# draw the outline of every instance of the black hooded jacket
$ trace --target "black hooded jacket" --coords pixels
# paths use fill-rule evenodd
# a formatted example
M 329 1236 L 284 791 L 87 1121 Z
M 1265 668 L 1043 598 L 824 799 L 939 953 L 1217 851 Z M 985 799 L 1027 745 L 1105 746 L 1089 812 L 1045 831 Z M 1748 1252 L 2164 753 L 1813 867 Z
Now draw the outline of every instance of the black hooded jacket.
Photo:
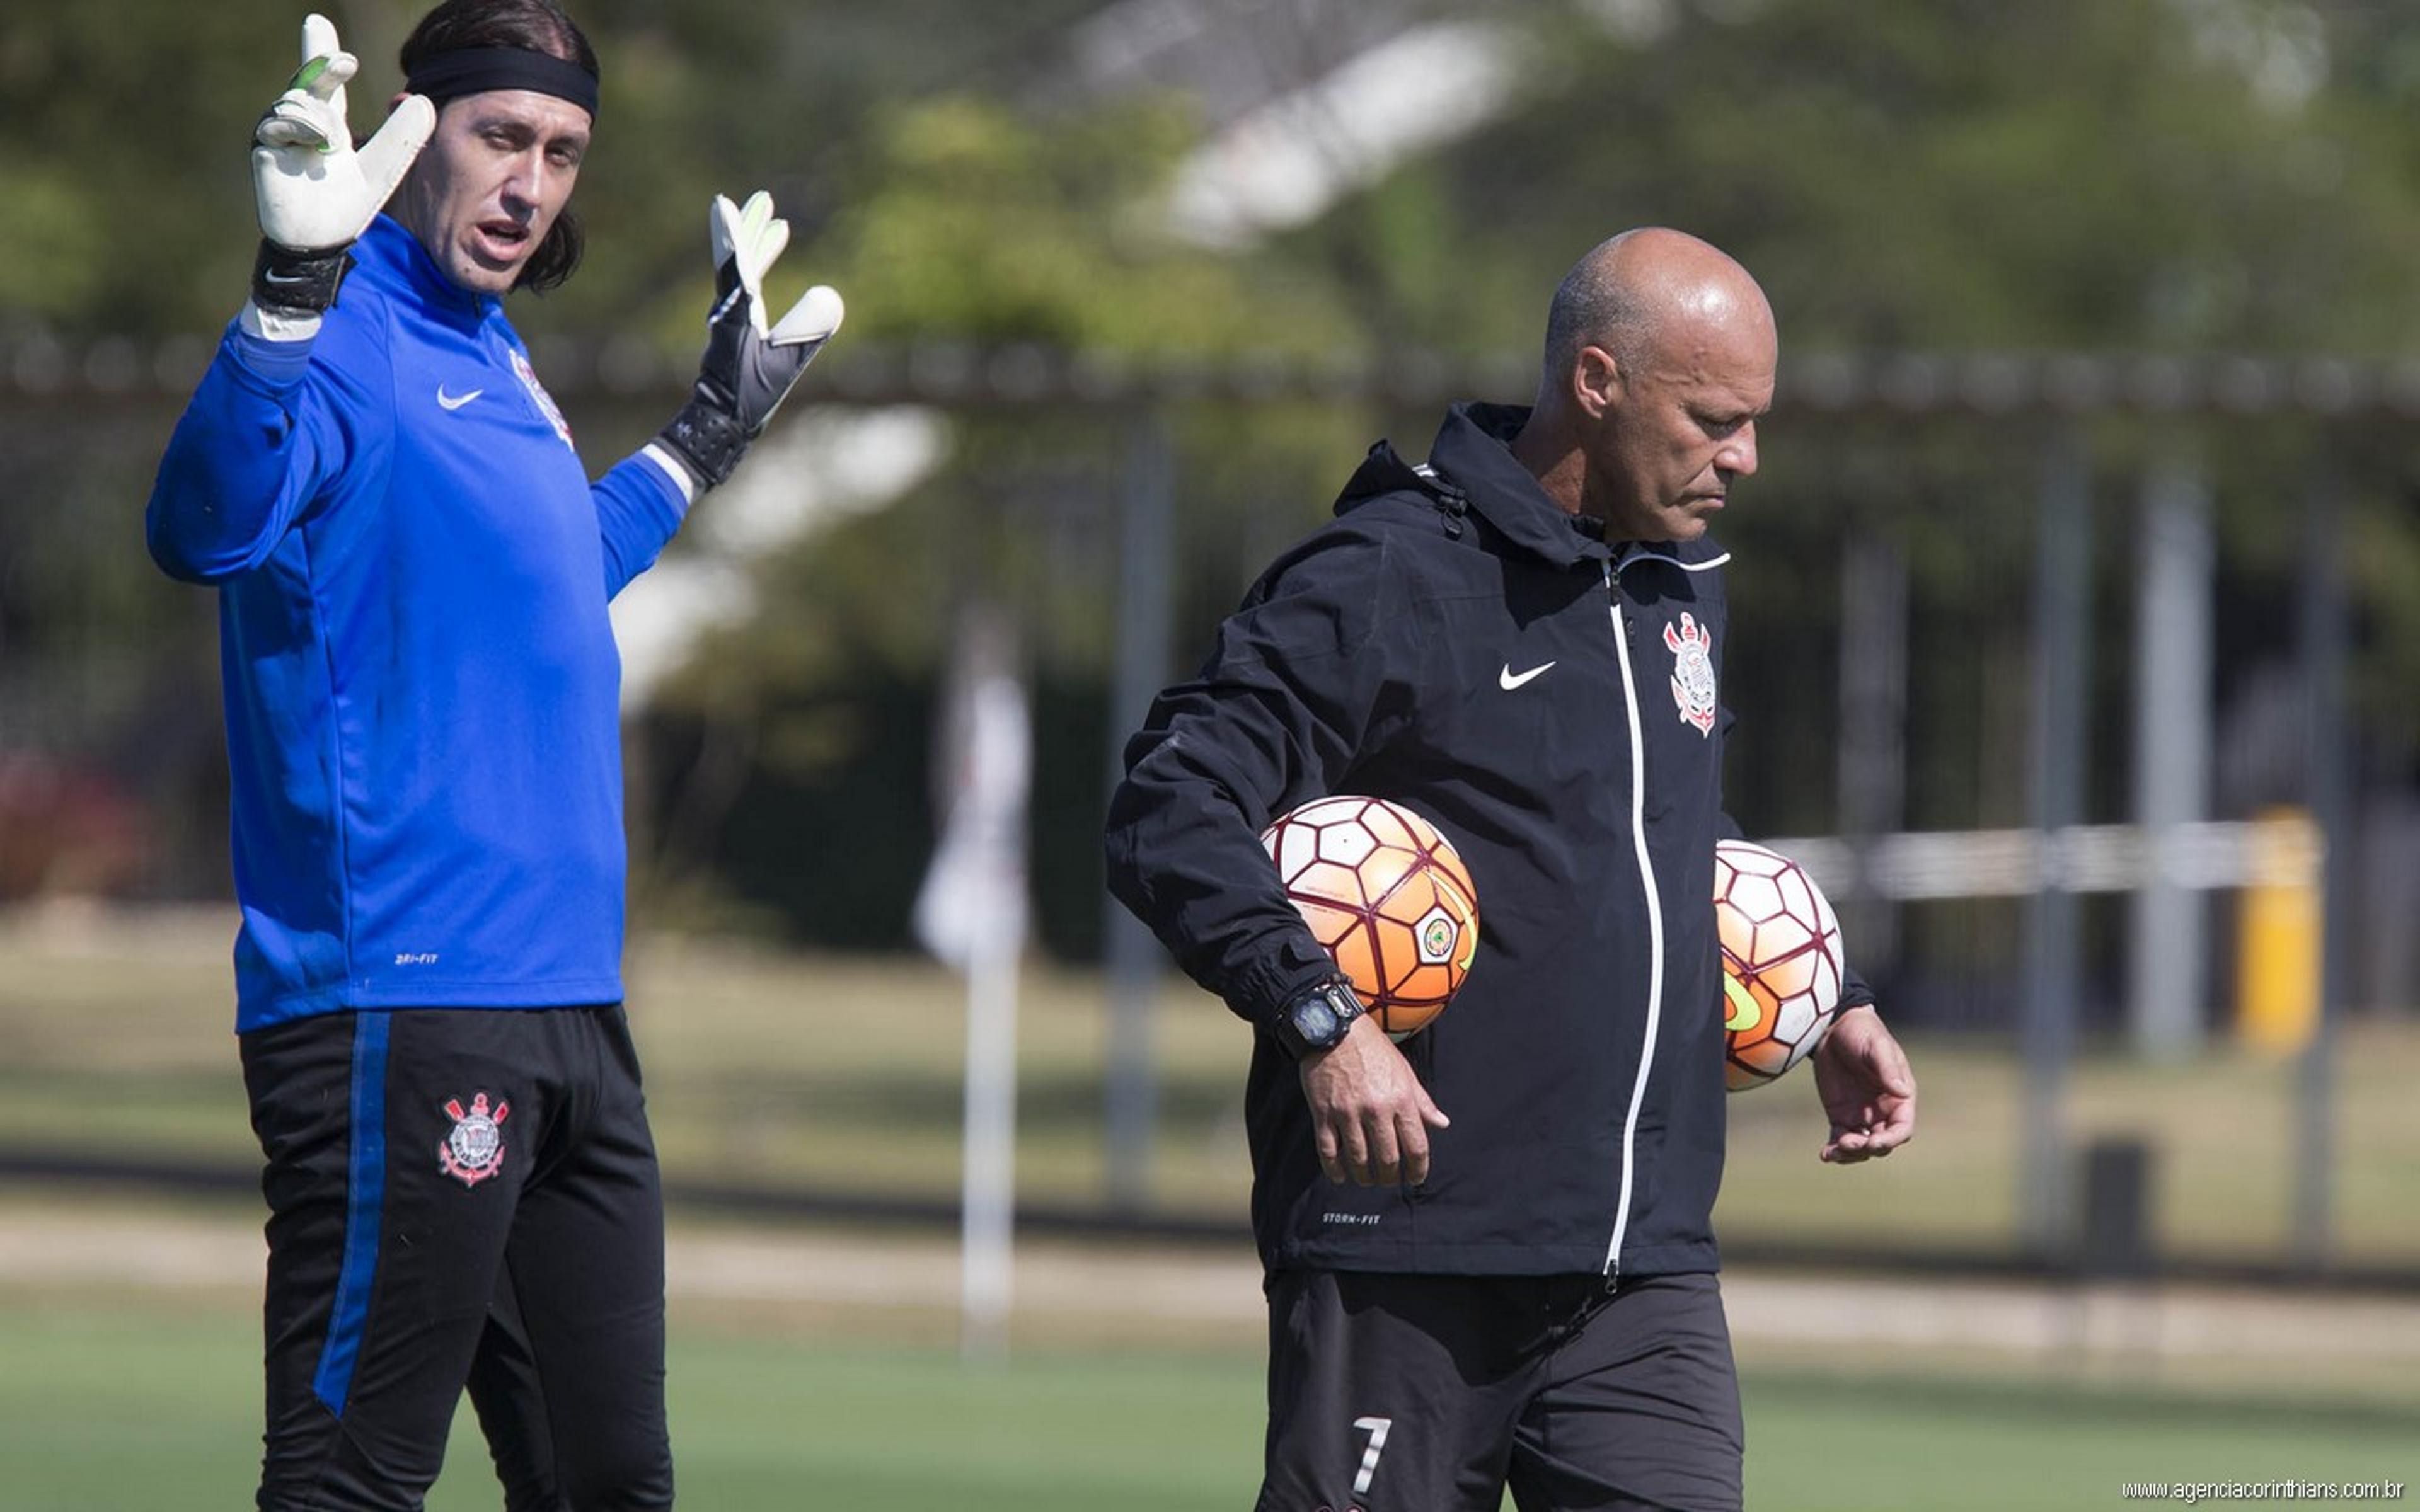
M 1451 409 L 1424 468 L 1376 445 L 1337 501 L 1337 518 L 1279 558 L 1225 623 L 1202 673 L 1163 692 L 1126 750 L 1127 775 L 1111 800 L 1106 849 L 1111 889 L 1159 935 L 1190 977 L 1262 1026 L 1334 969 L 1283 893 L 1256 836 L 1276 814 L 1329 793 L 1398 800 L 1434 822 L 1466 862 L 1478 893 L 1481 938 L 1468 979 L 1449 1010 L 1402 1048 L 1452 1127 L 1432 1133 L 1431 1178 L 1418 1188 L 1336 1185 L 1321 1174 L 1295 1065 L 1268 1032 L 1258 1036 L 1247 1093 L 1256 1237 L 1266 1266 L 1481 1274 L 1606 1273 L 1615 1276 L 1711 1271 L 1718 1261 L 1710 1220 L 1724 1157 L 1723 1011 L 1712 897 L 1714 840 L 1734 833 L 1719 803 L 1726 714 L 1715 700 L 1728 631 L 1719 551 L 1709 542 L 1618 548 L 1554 504 L 1507 448 L 1527 409 L 1471 404 Z

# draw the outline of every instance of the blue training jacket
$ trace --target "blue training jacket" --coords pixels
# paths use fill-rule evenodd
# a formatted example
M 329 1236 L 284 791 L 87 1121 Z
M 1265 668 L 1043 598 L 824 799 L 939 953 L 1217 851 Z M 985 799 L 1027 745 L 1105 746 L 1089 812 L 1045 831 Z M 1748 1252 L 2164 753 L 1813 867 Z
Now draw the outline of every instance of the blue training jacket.
M 273 344 L 232 325 L 167 447 L 147 513 L 150 553 L 172 577 L 219 586 L 224 690 L 232 782 L 232 862 L 243 923 L 235 948 L 239 1030 L 342 1008 L 522 1008 L 619 1001 L 625 866 L 618 714 L 619 663 L 607 601 L 657 556 L 685 516 L 687 489 L 644 452 L 591 484 L 498 299 L 460 289 L 399 224 L 381 215 L 353 248 L 357 263 L 316 340 Z

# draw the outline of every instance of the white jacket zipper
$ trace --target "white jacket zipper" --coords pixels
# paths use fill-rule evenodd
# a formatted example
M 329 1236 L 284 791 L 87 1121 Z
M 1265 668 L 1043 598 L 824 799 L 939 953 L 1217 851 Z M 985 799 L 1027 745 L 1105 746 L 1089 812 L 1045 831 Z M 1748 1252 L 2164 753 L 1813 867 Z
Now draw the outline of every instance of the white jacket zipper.
M 1665 941 L 1659 892 L 1644 830 L 1645 757 L 1640 705 L 1622 613 L 1616 564 L 1608 562 L 1604 570 L 1613 636 L 1625 693 L 1632 775 L 1631 819 L 1636 855 L 1646 900 L 1650 944 L 1647 1018 L 1641 1054 L 1623 1126 L 1619 1206 L 1604 1268 L 1608 1290 L 1619 1283 L 1621 1251 L 1629 1220 L 1635 1180 L 1635 1137 L 1658 1041 L 1665 964 Z

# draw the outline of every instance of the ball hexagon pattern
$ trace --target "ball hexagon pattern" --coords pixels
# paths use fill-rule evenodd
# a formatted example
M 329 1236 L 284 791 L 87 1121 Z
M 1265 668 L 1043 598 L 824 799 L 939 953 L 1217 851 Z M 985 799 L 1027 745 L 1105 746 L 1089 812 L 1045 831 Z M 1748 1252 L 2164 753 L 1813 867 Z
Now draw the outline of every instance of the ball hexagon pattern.
M 1840 931 L 1832 907 L 1813 881 L 1797 864 L 1773 851 L 1744 841 L 1725 840 L 1716 843 L 1714 899 L 1722 957 L 1727 1088 L 1734 1092 L 1766 1085 L 1803 1060 L 1820 1042 L 1838 1011 L 1844 974 Z
M 1312 800 L 1277 818 L 1261 836 L 1289 899 L 1346 977 L 1381 1028 L 1399 1041 L 1427 1025 L 1450 1001 L 1472 967 L 1480 929 L 1476 895 L 1467 870 L 1449 841 L 1424 818 L 1399 804 L 1374 797 L 1347 795 Z

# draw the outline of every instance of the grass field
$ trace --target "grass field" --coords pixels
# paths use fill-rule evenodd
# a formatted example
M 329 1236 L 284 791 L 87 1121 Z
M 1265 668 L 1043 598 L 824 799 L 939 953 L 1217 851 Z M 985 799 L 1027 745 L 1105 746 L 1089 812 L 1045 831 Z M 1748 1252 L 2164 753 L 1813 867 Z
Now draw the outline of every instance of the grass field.
M 1256 1479 L 1260 1367 L 1249 1350 L 1104 1353 L 1026 1350 L 1005 1367 L 967 1367 L 947 1352 L 748 1331 L 675 1317 L 672 1399 L 684 1504 L 724 1512 L 792 1512 L 811 1506 L 866 1512 L 1126 1512 L 1133 1507 L 1232 1512 L 1249 1504 Z M 2236 1397 L 2159 1401 L 2103 1390 L 2015 1388 L 2005 1383 L 1750 1371 L 1745 1383 L 1751 1506 L 1792 1512 L 1987 1512 L 2118 1505 L 2122 1482 L 2161 1479 L 2412 1479 L 2420 1463 L 2409 1413 Z M 236 1506 L 248 1501 L 257 1437 L 254 1324 L 238 1305 L 54 1302 L 0 1310 L 0 1506 L 17 1512 Z M 466 1412 L 431 1512 L 470 1512 L 497 1505 L 481 1447 Z
M 2115 1506 L 2130 1480 L 2420 1479 L 2420 1346 L 2369 1349 L 2362 1330 L 2420 1335 L 2420 1311 L 2402 1304 L 2301 1340 L 2289 1317 L 2212 1353 L 2149 1298 L 2099 1297 L 2095 1342 L 2071 1348 L 2056 1337 L 2082 1304 L 2032 1313 L 2030 1344 L 1921 1337 L 1875 1325 L 1964 1302 L 1952 1288 L 1919 1299 L 1900 1284 L 1868 1285 L 1847 1327 L 1742 1333 L 1753 1506 L 1794 1512 Z M 728 1512 L 826 1506 L 876 1512 L 1236 1508 L 1249 1504 L 1258 1455 L 1261 1341 L 1249 1274 L 1225 1310 L 1134 1330 L 1075 1321 L 1095 1292 L 1035 1324 L 1023 1281 L 1014 1362 L 970 1368 L 951 1351 L 945 1245 L 922 1238 L 943 1299 L 894 1307 L 848 1287 L 802 1304 L 743 1292 L 675 1294 L 673 1402 L 685 1505 Z M 238 1506 L 248 1500 L 258 1438 L 256 1211 L 240 1196 L 153 1200 L 55 1190 L 0 1197 L 0 1512 Z M 946 1199 L 956 1181 L 962 1003 L 950 977 L 912 963 L 799 958 L 658 939 L 634 952 L 630 992 L 670 1179 Z M 229 1027 L 224 918 L 0 921 L 0 1146 L 255 1167 Z M 1925 1104 L 1919 1144 L 1888 1164 L 1842 1172 L 1814 1165 L 1819 1122 L 1804 1082 L 1733 1101 L 1727 1237 L 1993 1251 L 2008 1242 L 2020 1143 L 2014 1071 L 1991 1045 L 1915 1042 Z M 2211 1257 L 2275 1258 L 2284 1252 L 2291 1068 L 2223 1050 L 2169 1071 L 2093 1056 L 2075 1068 L 2067 1134 L 2138 1133 L 2160 1151 L 2159 1221 L 2166 1242 Z M 2340 1064 L 2335 1196 L 2344 1257 L 2368 1266 L 2420 1266 L 2420 1030 L 2373 1024 L 2352 1031 Z M 1025 980 L 1017 1178 L 1026 1198 L 1082 1205 L 1101 1194 L 1101 1011 L 1091 979 L 1037 968 Z M 1245 1039 L 1216 1005 L 1171 985 L 1154 1023 L 1164 1080 L 1151 1169 L 1155 1203 L 1171 1211 L 1239 1220 L 1246 1177 L 1236 1108 Z M 207 1253 L 210 1280 L 97 1280 L 40 1256 L 101 1209 L 110 1222 L 157 1223 L 166 1275 Z M 494 1507 L 490 1478 L 466 1415 L 435 1512 Z M 2203 1301 L 2202 1344 L 2240 1327 L 2225 1298 Z M 1119 1293 L 1147 1290 L 1141 1276 L 1112 1267 Z M 1742 1286 L 1736 1318 L 1760 1317 Z
M 669 1179 L 948 1199 L 958 1180 L 963 997 L 954 978 L 917 961 L 802 957 L 658 936 L 634 943 L 628 974 L 632 1017 L 647 1067 L 651 1108 Z M 0 1145 L 254 1165 L 232 1038 L 226 914 L 0 921 Z M 1718 1219 L 1727 1239 L 2005 1251 L 2014 1233 L 2020 1150 L 2045 1134 L 2021 1126 L 2019 1077 L 2005 1046 L 1916 1038 L 1910 1046 L 1923 1088 L 1918 1143 L 1900 1158 L 1843 1172 L 1816 1165 L 1821 1122 L 1806 1076 L 1730 1101 L 1731 1158 Z M 2185 1065 L 2152 1070 L 2118 1055 L 2089 1054 L 2072 1070 L 2067 1137 L 2136 1134 L 2154 1149 L 2157 1231 L 2170 1249 L 2212 1259 L 2277 1260 L 2288 1254 L 2294 1067 L 2223 1046 Z M 2420 1020 L 2354 1025 L 2339 1055 L 2333 1197 L 2339 1256 L 2351 1264 L 2420 1269 Z M 1084 1206 L 1103 1196 L 1103 1016 L 1096 979 L 1037 965 L 1027 971 L 1021 1013 L 1017 1180 L 1024 1200 Z M 1219 1007 L 1180 981 L 1169 984 L 1152 1026 L 1161 1074 L 1158 1129 L 1148 1156 L 1153 1204 L 1171 1211 L 1240 1221 L 1248 1180 L 1239 1110 L 1247 1035 Z

